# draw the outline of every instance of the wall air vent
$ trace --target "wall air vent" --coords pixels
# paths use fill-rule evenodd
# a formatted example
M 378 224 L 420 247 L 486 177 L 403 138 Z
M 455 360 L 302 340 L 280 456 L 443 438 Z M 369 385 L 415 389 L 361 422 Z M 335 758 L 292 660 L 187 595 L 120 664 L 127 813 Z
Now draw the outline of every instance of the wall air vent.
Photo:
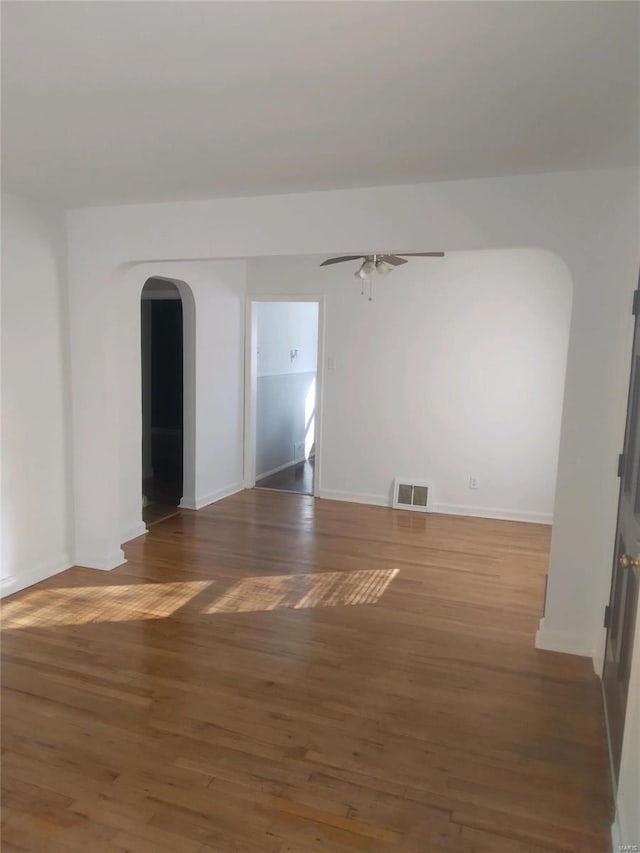
M 431 487 L 431 483 L 422 481 L 417 482 L 409 480 L 405 478 L 396 478 L 394 482 L 393 503 L 393 508 L 425 512 L 429 511 L 429 498 Z

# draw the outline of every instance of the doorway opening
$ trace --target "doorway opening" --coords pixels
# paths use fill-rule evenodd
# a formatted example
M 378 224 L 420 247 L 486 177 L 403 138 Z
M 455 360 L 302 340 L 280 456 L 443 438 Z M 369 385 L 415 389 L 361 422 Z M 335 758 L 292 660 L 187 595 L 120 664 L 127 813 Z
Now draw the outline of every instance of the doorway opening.
M 254 481 L 257 488 L 311 495 L 315 493 L 317 437 L 319 306 L 318 301 L 254 301 L 253 331 L 255 364 L 255 427 L 252 443 L 255 476 Z
M 183 308 L 180 292 L 174 283 L 163 279 L 151 278 L 144 285 L 141 296 L 142 413 L 142 482 L 143 520 L 148 526 L 176 513 L 183 494 Z

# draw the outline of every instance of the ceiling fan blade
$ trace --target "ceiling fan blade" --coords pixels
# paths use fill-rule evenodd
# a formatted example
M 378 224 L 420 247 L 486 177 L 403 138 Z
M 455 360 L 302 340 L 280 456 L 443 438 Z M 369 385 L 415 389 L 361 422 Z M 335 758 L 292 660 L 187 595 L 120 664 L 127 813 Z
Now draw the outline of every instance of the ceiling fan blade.
M 408 253 L 402 253 L 402 257 L 444 257 L 445 253 L 441 251 L 439 252 L 430 252 Z
M 339 263 L 358 259 L 362 259 L 366 256 L 342 256 L 328 259 L 322 262 L 319 266 L 325 266 Z
M 407 263 L 407 260 L 395 255 L 377 255 L 378 259 L 384 262 L 393 266 L 396 266 Z

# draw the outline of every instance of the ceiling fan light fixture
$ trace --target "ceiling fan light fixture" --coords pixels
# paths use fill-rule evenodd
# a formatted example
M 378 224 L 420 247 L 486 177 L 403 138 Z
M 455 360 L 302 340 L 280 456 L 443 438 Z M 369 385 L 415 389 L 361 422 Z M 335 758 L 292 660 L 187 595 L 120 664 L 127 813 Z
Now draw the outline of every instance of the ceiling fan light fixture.
M 368 282 L 370 290 L 369 298 L 370 302 L 372 298 L 372 283 L 378 277 L 385 277 L 396 267 L 407 263 L 408 257 L 444 257 L 444 252 L 430 252 L 408 253 L 404 255 L 371 253 L 366 255 L 354 255 L 334 257 L 325 260 L 319 265 L 323 267 L 350 261 L 363 260 L 354 275 L 362 284 L 361 294 L 364 294 L 364 282 Z
M 372 276 L 376 274 L 377 270 L 375 261 L 370 257 L 365 259 L 358 272 L 359 276 L 365 280 L 369 280 Z

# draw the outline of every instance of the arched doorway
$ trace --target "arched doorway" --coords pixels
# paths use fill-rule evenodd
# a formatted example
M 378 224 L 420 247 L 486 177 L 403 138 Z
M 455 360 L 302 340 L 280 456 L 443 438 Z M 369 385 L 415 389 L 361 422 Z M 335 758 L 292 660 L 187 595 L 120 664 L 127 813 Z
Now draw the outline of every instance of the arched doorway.
M 184 399 L 183 372 L 184 355 L 183 312 L 182 298 L 177 286 L 173 282 L 160 278 L 148 278 L 141 292 L 142 429 L 142 475 L 143 519 L 147 526 L 176 513 L 183 494 Z

